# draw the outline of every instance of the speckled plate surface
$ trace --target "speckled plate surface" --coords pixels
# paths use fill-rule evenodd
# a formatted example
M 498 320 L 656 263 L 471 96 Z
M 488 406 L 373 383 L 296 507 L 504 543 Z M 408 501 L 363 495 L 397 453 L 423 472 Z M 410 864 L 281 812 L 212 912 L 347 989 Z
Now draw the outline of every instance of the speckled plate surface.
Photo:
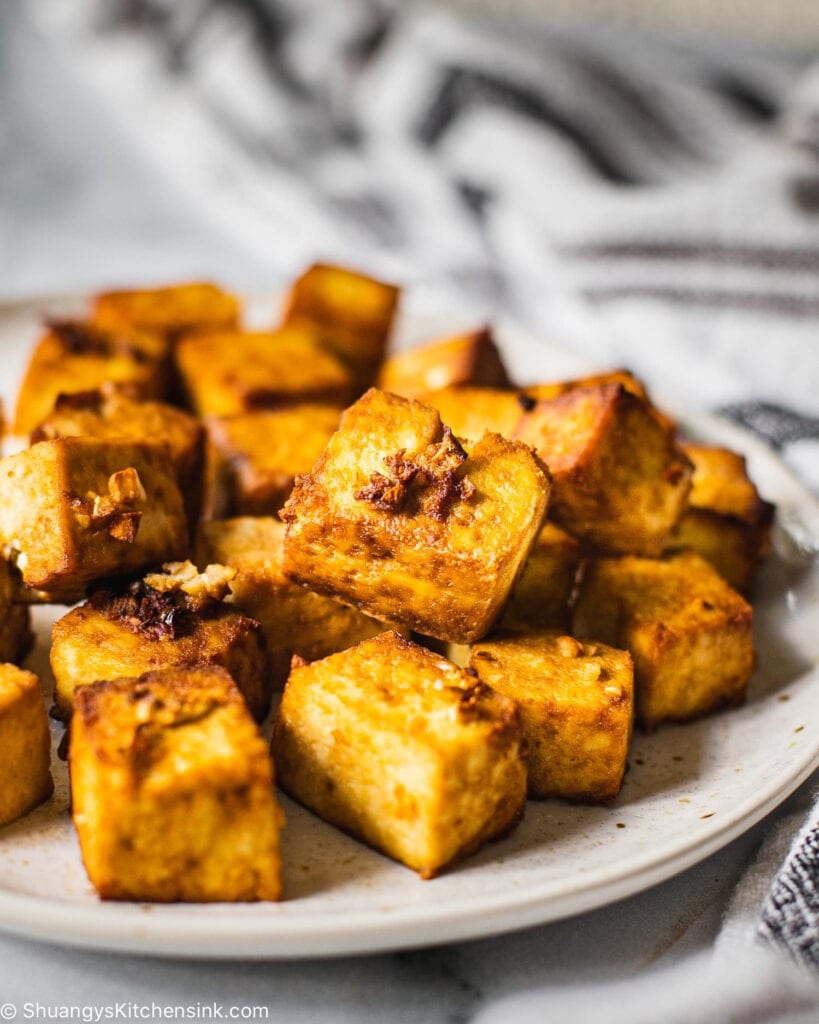
M 290 958 L 384 951 L 480 937 L 565 917 L 640 891 L 703 859 L 753 825 L 789 795 L 819 764 L 819 595 L 819 505 L 769 450 L 730 424 L 699 415 L 681 416 L 683 427 L 694 436 L 744 451 L 762 494 L 779 505 L 775 552 L 761 573 L 755 605 L 758 663 L 745 706 L 687 726 L 662 728 L 652 736 L 636 735 L 624 788 L 613 808 L 571 806 L 557 802 L 529 803 L 523 823 L 509 838 L 489 846 L 454 871 L 428 882 L 344 836 L 283 797 L 288 823 L 284 833 L 285 899 L 278 905 L 149 905 L 100 903 L 86 879 L 69 815 L 65 766 L 54 758 L 56 789 L 53 799 L 20 822 L 0 831 L 0 929 L 71 945 L 177 957 Z M 37 321 L 32 309 L 13 308 L 0 312 L 0 390 L 10 405 Z M 522 379 L 554 377 L 580 369 L 568 356 L 507 330 L 501 336 L 510 361 Z M 29 663 L 48 687 L 48 637 L 54 609 L 36 610 L 37 645 Z M 425 334 L 420 321 L 403 333 Z M 54 725 L 55 747 L 63 730 Z

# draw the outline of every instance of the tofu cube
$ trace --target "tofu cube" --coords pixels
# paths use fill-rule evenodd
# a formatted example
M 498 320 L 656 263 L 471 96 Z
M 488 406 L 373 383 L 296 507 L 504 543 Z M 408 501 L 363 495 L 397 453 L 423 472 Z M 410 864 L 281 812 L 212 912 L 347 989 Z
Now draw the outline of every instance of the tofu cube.
M 569 605 L 580 563 L 580 546 L 577 541 L 551 522 L 546 522 L 541 530 L 504 607 L 500 627 L 506 630 L 568 629 L 570 616 Z
M 308 402 L 325 403 L 342 407 L 352 400 L 357 389 L 349 369 L 333 352 L 323 345 L 315 331 L 306 326 L 292 326 L 269 332 L 215 331 L 184 336 L 177 344 L 175 354 L 177 369 L 188 404 L 200 416 L 233 416 L 252 410 L 267 409 Z
M 75 394 L 96 389 L 106 383 L 139 399 L 161 399 L 169 387 L 169 367 L 168 344 L 163 338 L 131 328 L 105 328 L 76 321 L 50 321 L 47 332 L 35 346 L 19 391 L 13 430 L 19 436 L 28 436 L 52 410 L 61 394 Z
M 637 720 L 648 730 L 665 720 L 682 721 L 698 717 L 717 708 L 741 703 L 754 665 L 751 606 L 731 588 L 706 561 L 694 553 L 683 553 L 655 560 L 631 556 L 595 560 L 586 567 L 574 618 L 574 631 L 629 650 L 634 660 Z
M 762 499 L 748 474 L 744 457 L 727 449 L 702 445 L 684 444 L 683 449 L 694 466 L 689 506 L 669 538 L 667 548 L 671 551 L 687 549 L 695 551 L 711 563 L 733 588 L 745 593 L 751 590 L 756 567 L 770 550 L 770 529 L 775 507 Z
M 215 461 L 215 487 L 214 510 L 218 516 L 273 515 L 279 511 L 292 490 L 296 475 L 308 472 L 316 462 L 339 423 L 340 409 L 328 405 L 306 404 L 283 409 L 258 411 L 227 418 L 211 418 L 207 425 Z
M 79 599 L 89 583 L 104 577 L 136 572 L 165 560 L 184 557 L 188 546 L 187 522 L 173 464 L 165 446 L 86 437 L 70 437 L 46 441 L 0 460 L 0 542 L 8 547 L 27 587 L 48 592 L 53 600 L 70 601 Z
M 11 663 L 20 664 L 33 646 L 34 638 L 31 626 L 31 616 L 29 606 L 21 601 L 20 573 L 4 558 L 0 557 L 0 663 Z
M 550 518 L 595 551 L 606 554 L 629 553 L 651 556 L 662 554 L 669 535 L 683 511 L 690 486 L 691 464 L 649 404 L 616 382 L 599 386 L 574 388 L 554 398 L 539 401 L 525 414 L 515 432 L 515 437 L 533 446 L 551 471 L 554 483 Z
M 280 786 L 316 814 L 428 878 L 514 827 L 525 805 L 526 776 L 517 710 L 513 702 L 478 682 L 474 676 L 390 631 L 353 648 L 314 663 L 295 665 L 286 686 L 274 727 L 273 752 Z
M 54 409 L 34 431 L 31 437 L 32 444 L 61 437 L 90 437 L 105 440 L 114 439 L 165 445 L 176 471 L 177 482 L 185 505 L 189 525 L 193 526 L 198 520 L 201 508 L 205 434 L 203 426 L 189 414 L 162 402 L 138 401 L 112 388 L 106 387 L 73 395 L 60 395 Z
M 168 902 L 175 901 L 208 902 L 278 900 L 281 894 L 279 836 L 282 817 L 273 792 L 273 771 L 267 747 L 229 674 L 219 667 L 201 667 L 166 670 L 84 686 L 77 690 L 69 756 L 73 816 L 88 877 L 103 899 Z
M 353 370 L 360 391 L 374 382 L 384 357 L 401 290 L 394 286 L 344 267 L 316 264 L 307 269 L 294 283 L 285 304 L 283 325 L 306 325 L 316 330 L 325 344 Z
M 28 813 L 51 796 L 53 787 L 50 765 L 51 742 L 47 716 L 37 677 L 11 664 L 0 664 L 0 826 L 8 824 Z
M 173 340 L 187 332 L 206 329 L 232 329 L 238 325 L 241 309 L 240 303 L 235 296 L 209 282 L 195 282 L 150 289 L 109 291 L 98 295 L 94 303 L 93 318 L 95 323 L 117 328 L 131 327 L 154 332 Z
M 513 438 L 524 411 L 531 403 L 526 396 L 514 391 L 487 387 L 449 386 L 424 395 L 424 402 L 437 410 L 443 422 L 449 425 L 455 436 L 462 440 L 478 440 L 487 432 L 496 433 L 507 438 Z
M 634 684 L 632 658 L 628 653 L 595 641 L 579 640 L 554 630 L 523 635 L 500 634 L 471 647 L 470 665 L 482 682 L 515 701 L 519 709 L 526 750 L 529 796 L 535 798 L 558 797 L 581 802 L 611 802 L 618 794 L 624 776 L 631 737 L 634 708 Z
M 772 507 L 760 497 L 758 490 L 749 476 L 745 457 L 726 448 L 686 443 L 681 447 L 694 466 L 689 504 L 693 507 L 710 509 L 723 515 L 733 516 L 752 525 L 768 526 Z
M 87 602 L 75 608 L 53 624 L 50 660 L 55 680 L 55 704 L 52 714 L 66 722 L 70 719 L 75 691 L 82 685 L 169 668 L 187 668 L 196 664 L 221 666 L 230 673 L 255 720 L 262 721 L 269 710 L 271 694 L 270 674 L 259 623 L 223 602 L 234 573 L 222 566 L 209 566 L 201 575 L 190 562 L 166 564 L 163 573 L 153 573 L 128 585 L 95 591 Z
M 507 388 L 511 383 L 490 329 L 486 327 L 479 330 L 438 339 L 391 356 L 382 367 L 378 384 L 381 389 L 410 398 L 423 398 L 426 394 L 444 388 L 468 385 Z
M 312 661 L 353 646 L 384 631 L 385 624 L 331 598 L 314 593 L 291 581 L 283 572 L 284 523 L 271 517 L 240 517 L 228 520 L 216 520 L 201 524 L 196 554 L 198 564 L 221 563 L 236 570 L 236 576 L 230 583 L 231 595 L 226 599 L 241 611 L 259 622 L 266 644 L 273 685 L 280 688 L 289 674 L 293 653 Z
M 536 401 L 552 399 L 574 389 L 593 387 L 608 384 L 620 384 L 626 390 L 649 404 L 656 418 L 669 430 L 674 431 L 676 426 L 673 419 L 654 405 L 643 381 L 626 369 L 616 369 L 575 379 L 529 385 L 525 389 L 525 394 L 528 398 Z
M 311 473 L 299 477 L 281 516 L 288 524 L 284 553 L 284 573 L 313 590 L 336 597 L 379 619 L 395 620 L 426 635 L 457 643 L 471 642 L 484 636 L 494 623 L 541 528 L 549 496 L 549 474 L 528 447 L 491 434 L 485 436 L 466 453 L 432 408 L 373 388 L 343 414 L 340 427 Z

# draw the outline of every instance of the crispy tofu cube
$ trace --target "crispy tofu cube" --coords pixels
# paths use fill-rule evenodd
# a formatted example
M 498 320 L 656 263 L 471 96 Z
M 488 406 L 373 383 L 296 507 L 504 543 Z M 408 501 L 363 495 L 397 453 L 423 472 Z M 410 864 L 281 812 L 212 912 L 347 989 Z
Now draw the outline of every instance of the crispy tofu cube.
M 55 622 L 52 629 L 51 665 L 55 679 L 55 717 L 69 721 L 77 687 L 106 679 L 139 675 L 145 672 L 169 668 L 185 668 L 199 664 L 222 666 L 231 674 L 254 718 L 261 722 L 269 710 L 271 691 L 269 671 L 259 624 L 223 602 L 234 573 L 222 566 L 209 566 L 201 575 L 190 562 L 166 564 L 163 573 L 153 573 L 128 585 L 95 591 L 89 600 Z
M 30 608 L 24 603 L 20 603 L 20 573 L 4 558 L 0 557 L 0 662 L 21 663 L 33 646 L 34 640 L 31 624 Z
M 692 469 L 689 461 L 647 403 L 616 382 L 599 386 L 574 388 L 552 399 L 537 401 L 523 417 L 515 432 L 515 437 L 533 446 L 552 472 L 554 485 L 549 517 L 593 550 L 604 553 L 662 554 L 669 535 L 683 511 L 688 494 Z
M 72 811 L 88 876 L 102 898 L 118 900 L 203 902 L 277 900 L 281 894 L 279 836 L 282 816 L 274 797 L 272 764 L 265 744 L 229 674 L 219 667 L 201 667 L 167 670 L 80 687 L 71 723 L 70 768 Z
M 391 356 L 382 367 L 378 384 L 381 389 L 410 398 L 423 398 L 426 394 L 443 388 L 468 385 L 505 388 L 510 386 L 510 381 L 491 331 L 487 326 L 479 330 L 438 339 Z
M 492 691 L 463 670 L 390 631 L 353 648 L 314 663 L 295 666 L 288 680 L 274 727 L 273 750 L 280 786 L 324 819 L 356 836 L 428 878 L 512 828 L 524 812 L 526 779 L 517 709 L 511 700 Z
M 13 432 L 21 436 L 28 436 L 52 410 L 60 394 L 73 394 L 96 389 L 106 383 L 139 399 L 159 399 L 165 396 L 169 382 L 168 344 L 163 338 L 132 329 L 106 328 L 74 321 L 51 321 L 47 332 L 35 346 L 18 395 Z
M 505 605 L 500 624 L 501 628 L 508 630 L 567 629 L 569 622 L 569 606 L 580 562 L 580 547 L 577 541 L 551 522 L 546 522 L 541 530 Z
M 184 557 L 188 546 L 187 524 L 174 468 L 165 446 L 95 438 L 73 437 L 46 441 L 0 460 L 0 542 L 9 549 L 25 584 L 34 590 L 47 591 L 54 600 L 72 601 L 81 597 L 88 583 L 103 577 L 135 572 L 168 559 Z
M 608 384 L 620 384 L 627 391 L 648 403 L 654 414 L 665 428 L 673 432 L 676 427 L 674 420 L 667 414 L 654 405 L 644 383 L 627 369 L 616 369 L 580 378 L 525 386 L 525 395 L 530 399 L 537 401 L 555 398 L 573 389 L 592 387 Z
M 558 797 L 585 802 L 609 802 L 617 796 L 624 776 L 632 729 L 634 706 L 633 662 L 629 653 L 594 641 L 578 640 L 554 630 L 523 635 L 500 634 L 471 647 L 470 666 L 484 683 L 515 701 L 519 708 L 525 743 L 530 798 Z
M 259 622 L 266 642 L 274 686 L 282 686 L 287 678 L 294 653 L 312 661 L 353 646 L 384 631 L 383 623 L 330 598 L 314 593 L 291 581 L 283 572 L 284 523 L 271 517 L 241 517 L 222 521 L 216 520 L 201 524 L 197 550 L 198 564 L 221 563 L 238 571 L 230 584 L 231 594 L 228 599 L 237 608 Z
M 173 340 L 187 332 L 202 329 L 231 329 L 238 326 L 241 308 L 238 298 L 211 283 L 195 282 L 150 289 L 109 291 L 98 295 L 94 303 L 93 318 L 95 323 L 115 327 L 133 327 L 154 332 Z
M 0 664 L 0 827 L 21 817 L 49 798 L 53 791 L 53 783 L 50 771 L 51 740 L 46 711 L 36 675 L 10 664 Z
M 336 597 L 378 618 L 392 619 L 430 636 L 458 643 L 472 642 L 489 632 L 541 528 L 549 496 L 549 474 L 528 447 L 492 434 L 486 435 L 466 453 L 432 407 L 372 389 L 343 414 L 341 425 L 311 473 L 299 477 L 281 516 L 287 521 L 284 572 L 318 592 Z
M 486 387 L 450 386 L 424 395 L 424 402 L 437 410 L 443 422 L 449 425 L 455 436 L 464 440 L 478 440 L 488 431 L 509 438 L 513 437 L 525 409 L 531 405 L 525 396 L 510 390 Z
M 294 283 L 286 302 L 283 325 L 307 325 L 318 331 L 323 342 L 353 369 L 360 391 L 374 382 L 385 353 L 394 318 L 400 292 L 397 287 L 342 267 L 316 264 L 303 273 Z
M 594 560 L 586 568 L 574 617 L 574 631 L 629 650 L 634 660 L 637 720 L 649 730 L 664 720 L 684 721 L 742 701 L 754 663 L 751 608 L 704 559 L 693 553 L 683 553 L 656 560 L 630 556 Z
M 178 342 L 175 353 L 177 367 L 189 406 L 200 416 L 233 416 L 249 411 L 312 402 L 343 406 L 353 398 L 357 388 L 347 366 L 320 341 L 315 331 L 306 326 L 291 326 L 272 332 L 216 331 L 186 336 Z
M 689 506 L 669 539 L 668 550 L 690 549 L 700 554 L 715 567 L 730 585 L 741 592 L 749 592 L 756 566 L 770 549 L 770 528 L 775 507 L 762 499 L 748 475 L 744 457 L 727 449 L 702 445 L 684 444 L 682 448 L 694 466 Z
M 54 409 L 31 435 L 31 444 L 62 437 L 77 436 L 164 444 L 167 448 L 176 471 L 178 485 L 185 505 L 189 523 L 193 525 L 198 519 L 202 503 L 202 482 L 204 463 L 204 427 L 190 415 L 165 403 L 135 400 L 107 386 L 103 388 L 74 395 L 60 395 Z
M 214 508 L 217 515 L 272 515 L 279 511 L 292 490 L 296 475 L 308 472 L 316 462 L 339 423 L 340 409 L 328 405 L 306 404 L 283 409 L 258 411 L 227 418 L 213 418 L 208 421 L 208 432 L 214 450 L 216 489 Z

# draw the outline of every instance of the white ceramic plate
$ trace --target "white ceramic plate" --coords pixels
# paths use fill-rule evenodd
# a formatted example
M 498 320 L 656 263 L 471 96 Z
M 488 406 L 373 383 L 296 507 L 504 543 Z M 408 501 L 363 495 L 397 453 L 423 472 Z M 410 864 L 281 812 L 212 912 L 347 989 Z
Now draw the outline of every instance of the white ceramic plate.
M 776 552 L 762 572 L 756 609 L 756 635 L 759 659 L 746 706 L 686 726 L 662 728 L 652 736 L 636 736 L 623 790 L 613 808 L 572 806 L 554 801 L 529 804 L 523 823 L 509 838 L 489 846 L 452 872 L 428 883 L 328 826 L 284 798 L 288 822 L 283 841 L 286 898 L 278 905 L 148 905 L 100 903 L 85 877 L 68 811 L 66 767 L 55 759 L 56 794 L 52 800 L 20 822 L 0 831 L 0 929 L 76 946 L 176 956 L 239 958 L 289 958 L 386 951 L 485 936 L 575 914 L 643 890 L 704 858 L 756 823 L 799 785 L 819 763 L 819 717 L 816 713 L 819 678 L 819 505 L 769 450 L 730 424 L 697 415 L 682 418 L 685 428 L 699 437 L 743 450 L 764 496 L 779 506 Z M 0 381 L 6 402 L 12 397 L 35 326 L 31 310 L 9 309 L 0 318 Z M 506 331 L 506 350 L 524 378 L 551 377 L 575 371 L 571 357 Z M 38 643 L 30 664 L 48 680 L 47 647 L 52 608 L 36 611 Z M 419 321 L 409 333 L 425 333 Z

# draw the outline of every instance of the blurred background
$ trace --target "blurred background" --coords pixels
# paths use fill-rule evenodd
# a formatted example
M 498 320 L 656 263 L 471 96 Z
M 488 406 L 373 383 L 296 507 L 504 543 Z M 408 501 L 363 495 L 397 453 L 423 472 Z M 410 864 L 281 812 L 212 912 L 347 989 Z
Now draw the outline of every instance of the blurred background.
M 8 0 L 0 6 L 0 298 L 7 301 L 127 284 L 210 276 L 242 290 L 275 291 L 315 258 L 343 261 L 407 286 L 409 309 L 458 312 L 473 320 L 506 316 L 597 363 L 626 363 L 652 380 L 670 380 L 680 400 L 714 408 L 754 391 L 764 400 L 786 402 L 806 415 L 816 411 L 817 370 L 791 371 L 815 340 L 819 300 L 819 5 L 802 1 L 706 3 L 702 0 L 458 0 L 426 4 L 367 0 Z

